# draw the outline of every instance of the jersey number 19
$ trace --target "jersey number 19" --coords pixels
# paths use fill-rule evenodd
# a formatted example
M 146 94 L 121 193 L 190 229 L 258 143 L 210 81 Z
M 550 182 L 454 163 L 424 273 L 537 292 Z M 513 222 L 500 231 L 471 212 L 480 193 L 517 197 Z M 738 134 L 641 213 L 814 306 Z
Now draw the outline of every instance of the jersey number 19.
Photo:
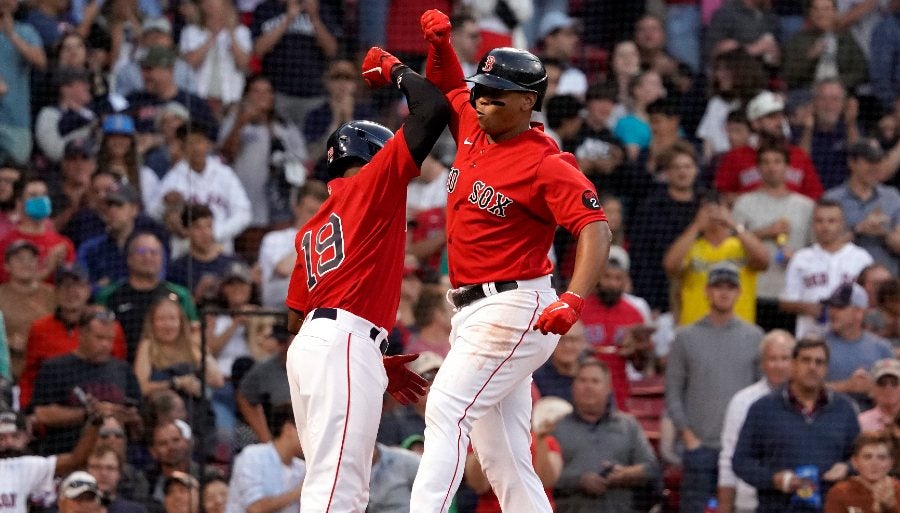
M 304 233 L 301 242 L 308 279 L 307 284 L 309 291 L 315 287 L 321 277 L 339 267 L 344 259 L 344 246 L 341 217 L 332 212 L 327 222 L 318 229 L 315 238 L 315 247 L 312 246 L 313 237 L 311 229 Z

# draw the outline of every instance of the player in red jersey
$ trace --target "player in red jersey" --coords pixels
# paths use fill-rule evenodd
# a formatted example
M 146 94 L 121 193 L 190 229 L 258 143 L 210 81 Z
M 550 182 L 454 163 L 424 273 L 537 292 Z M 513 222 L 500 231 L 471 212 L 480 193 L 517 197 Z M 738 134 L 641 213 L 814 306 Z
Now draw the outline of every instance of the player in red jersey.
M 492 49 L 480 62 L 477 73 L 466 80 L 475 84 L 471 92 L 466 88 L 463 73 L 450 41 L 450 21 L 441 11 L 429 10 L 421 18 L 423 31 L 430 44 L 426 76 L 444 92 L 452 108 L 450 127 L 459 148 L 448 178 L 447 239 L 452 300 L 457 311 L 452 320 L 451 349 L 431 386 L 426 411 L 425 449 L 412 491 L 410 511 L 417 513 L 444 513 L 459 485 L 469 440 L 505 512 L 551 512 L 550 504 L 530 461 L 531 374 L 548 359 L 560 337 L 578 320 L 584 296 L 594 289 L 607 258 L 611 235 L 594 188 L 579 170 L 574 155 L 563 153 L 539 125 L 530 125 L 531 111 L 540 109 L 548 78 L 539 58 L 525 51 L 508 48 Z M 557 224 L 570 231 L 578 239 L 576 264 L 568 290 L 557 298 L 550 281 L 552 266 L 548 256 Z
M 369 121 L 352 121 L 339 127 L 328 139 L 327 150 L 330 195 L 318 212 L 298 231 L 295 243 L 298 255 L 286 301 L 289 311 L 289 330 L 297 333 L 287 353 L 287 371 L 296 422 L 308 470 L 301 495 L 301 512 L 364 512 L 367 503 L 370 471 L 385 388 L 404 405 L 416 400 L 428 383 L 403 365 L 418 355 L 383 357 L 388 327 L 394 326 L 399 299 L 405 248 L 406 195 L 408 182 L 419 174 L 421 164 L 440 135 L 449 117 L 448 105 L 438 89 L 382 49 L 371 48 L 363 61 L 363 77 L 372 88 L 395 82 L 408 99 L 410 115 L 395 135 L 385 127 Z

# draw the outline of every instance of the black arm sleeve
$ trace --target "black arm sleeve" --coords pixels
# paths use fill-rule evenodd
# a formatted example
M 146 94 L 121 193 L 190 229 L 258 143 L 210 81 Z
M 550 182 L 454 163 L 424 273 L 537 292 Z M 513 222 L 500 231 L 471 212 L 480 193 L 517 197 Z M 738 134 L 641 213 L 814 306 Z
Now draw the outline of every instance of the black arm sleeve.
M 451 111 L 444 95 L 437 87 L 420 75 L 405 65 L 395 66 L 392 72 L 392 77 L 407 99 L 410 113 L 404 124 L 404 132 L 409 151 L 417 166 L 421 165 L 449 122 Z

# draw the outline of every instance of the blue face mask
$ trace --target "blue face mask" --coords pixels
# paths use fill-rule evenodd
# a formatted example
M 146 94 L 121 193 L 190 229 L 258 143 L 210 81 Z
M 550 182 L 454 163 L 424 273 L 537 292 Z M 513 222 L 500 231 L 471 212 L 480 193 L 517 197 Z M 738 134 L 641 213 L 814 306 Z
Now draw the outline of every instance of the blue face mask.
M 25 214 L 29 217 L 35 220 L 42 220 L 48 218 L 52 212 L 52 205 L 49 197 L 45 195 L 26 199 L 24 205 Z

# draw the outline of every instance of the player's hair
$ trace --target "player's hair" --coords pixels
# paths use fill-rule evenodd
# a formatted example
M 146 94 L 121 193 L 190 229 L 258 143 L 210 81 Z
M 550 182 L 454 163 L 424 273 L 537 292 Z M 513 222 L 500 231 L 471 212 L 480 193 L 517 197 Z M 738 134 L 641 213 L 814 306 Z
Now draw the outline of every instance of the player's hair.
M 795 345 L 796 345 L 796 341 L 793 335 L 788 331 L 781 329 L 773 329 L 765 334 L 763 338 L 760 340 L 759 351 L 760 357 L 765 352 L 766 348 L 781 340 L 786 340 L 788 343 L 788 349 L 792 352 Z
M 893 441 L 887 432 L 880 431 L 861 432 L 853 442 L 852 454 L 855 456 L 859 454 L 864 447 L 872 445 L 884 445 L 888 448 L 888 452 L 892 454 L 893 445 Z M 893 459 L 893 454 L 890 455 Z
M 269 429 L 273 437 L 276 438 L 280 436 L 286 423 L 296 425 L 291 403 L 282 403 L 272 407 L 267 420 Z
M 658 169 L 665 170 L 670 166 L 671 166 L 676 157 L 683 155 L 690 157 L 696 164 L 696 152 L 691 144 L 683 140 L 679 139 L 668 148 L 663 151 L 657 159 Z
M 801 351 L 816 348 L 821 348 L 824 350 L 826 357 L 826 361 L 830 361 L 830 351 L 828 345 L 823 339 L 806 337 L 799 340 L 795 345 L 792 351 L 792 359 L 796 360 L 798 357 Z
M 782 142 L 769 139 L 765 139 L 760 145 L 756 152 L 756 158 L 757 164 L 760 163 L 762 156 L 766 153 L 778 153 L 783 156 L 785 163 L 789 162 L 790 155 L 787 146 Z
M 295 198 L 295 203 L 299 204 L 301 200 L 308 196 L 320 201 L 323 202 L 328 199 L 329 195 L 327 187 L 323 182 L 316 180 L 308 180 L 305 184 L 298 188 Z
M 435 312 L 440 308 L 443 308 L 446 302 L 445 293 L 434 287 L 425 287 L 414 307 L 413 312 L 414 319 L 417 327 L 421 328 L 431 323 Z
M 186 205 L 181 214 L 181 223 L 184 228 L 189 228 L 196 221 L 206 218 L 215 218 L 212 211 L 207 204 L 190 202 Z

